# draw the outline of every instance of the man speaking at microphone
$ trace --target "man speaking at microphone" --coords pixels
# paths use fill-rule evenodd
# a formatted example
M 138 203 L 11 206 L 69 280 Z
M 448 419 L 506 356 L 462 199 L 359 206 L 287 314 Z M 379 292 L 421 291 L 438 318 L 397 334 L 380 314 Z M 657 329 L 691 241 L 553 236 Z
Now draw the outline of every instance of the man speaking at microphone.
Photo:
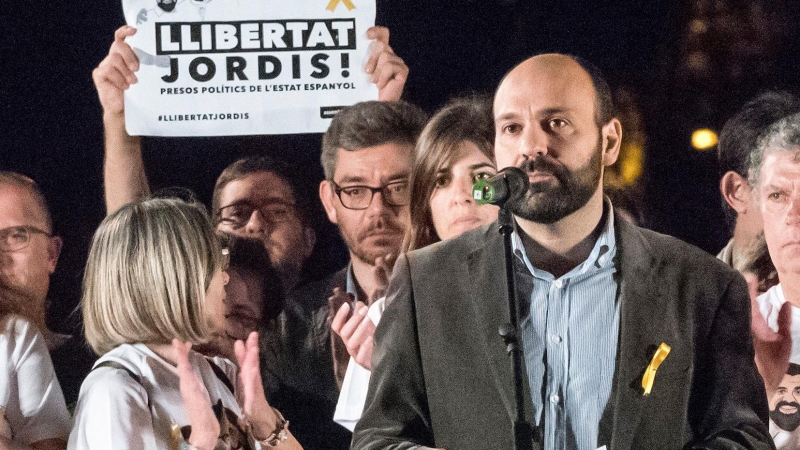
M 535 428 L 533 448 L 592 450 L 599 449 L 772 448 L 766 425 L 768 411 L 764 391 L 754 365 L 749 326 L 750 307 L 745 282 L 738 274 L 698 249 L 676 240 L 629 224 L 617 218 L 602 189 L 603 170 L 617 160 L 623 130 L 614 115 L 609 87 L 591 64 L 568 55 L 548 54 L 529 58 L 506 75 L 494 96 L 497 167 L 518 167 L 527 174 L 530 185 L 510 206 L 516 226 L 512 236 L 516 285 L 520 308 L 518 335 L 524 362 L 526 420 Z M 354 433 L 353 449 L 396 449 L 443 448 L 454 450 L 513 448 L 514 390 L 511 362 L 497 328 L 509 321 L 502 237 L 494 224 L 403 256 L 397 262 L 387 297 L 388 308 L 376 332 L 372 375 L 364 414 Z

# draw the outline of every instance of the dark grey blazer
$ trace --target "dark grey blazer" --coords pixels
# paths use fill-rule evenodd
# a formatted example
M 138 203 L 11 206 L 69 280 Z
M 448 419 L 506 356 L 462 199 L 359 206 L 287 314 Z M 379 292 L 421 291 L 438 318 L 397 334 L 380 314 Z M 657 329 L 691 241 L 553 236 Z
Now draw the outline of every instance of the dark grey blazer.
M 678 240 L 616 220 L 617 261 L 621 322 L 615 375 L 611 398 L 600 423 L 599 446 L 607 445 L 609 449 L 749 448 L 774 449 L 768 433 L 766 394 L 754 364 L 750 328 L 750 306 L 744 279 L 711 256 Z M 508 320 L 502 242 L 495 223 L 453 239 L 413 252 L 398 260 L 388 294 L 388 306 L 376 332 L 372 375 L 364 414 L 355 431 L 352 449 L 397 449 L 439 447 L 454 450 L 513 449 L 511 434 L 513 399 L 511 364 L 496 330 Z M 670 344 L 672 351 L 658 370 L 651 395 L 644 397 L 641 378 L 660 342 Z M 529 399 L 527 411 L 533 410 Z

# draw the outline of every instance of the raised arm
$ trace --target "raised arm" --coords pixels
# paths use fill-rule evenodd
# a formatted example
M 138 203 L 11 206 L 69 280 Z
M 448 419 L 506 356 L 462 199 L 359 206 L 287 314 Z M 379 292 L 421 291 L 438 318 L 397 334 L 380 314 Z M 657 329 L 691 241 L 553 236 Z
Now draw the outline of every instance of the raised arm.
M 135 73 L 139 67 L 139 61 L 132 49 L 124 40 L 136 33 L 136 29 L 129 26 L 124 26 L 116 30 L 113 42 L 108 54 L 94 71 L 92 75 L 103 110 L 103 120 L 105 136 L 104 180 L 107 215 L 126 204 L 148 196 L 150 192 L 144 168 L 141 151 L 141 139 L 137 136 L 129 136 L 125 128 L 124 109 L 124 92 L 132 84 L 138 82 Z
M 367 29 L 367 37 L 374 41 L 370 44 L 368 60 L 364 69 L 367 74 L 371 75 L 371 81 L 376 84 L 379 90 L 379 101 L 395 101 L 400 100 L 408 75 L 409 69 L 401 58 L 395 54 L 389 43 L 389 32 L 388 28 L 377 26 Z

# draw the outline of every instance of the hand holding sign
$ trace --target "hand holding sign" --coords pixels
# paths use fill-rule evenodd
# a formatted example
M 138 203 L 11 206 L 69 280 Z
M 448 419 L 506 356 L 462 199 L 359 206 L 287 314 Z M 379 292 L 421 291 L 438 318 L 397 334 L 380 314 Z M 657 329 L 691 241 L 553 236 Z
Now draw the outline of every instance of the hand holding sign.
M 395 101 L 400 100 L 409 69 L 401 58 L 397 56 L 389 45 L 389 38 L 390 34 L 388 28 L 377 26 L 367 29 L 367 37 L 372 40 L 369 47 L 369 57 L 364 69 L 367 74 L 371 75 L 371 81 L 377 85 L 379 92 L 379 101 Z
M 136 29 L 129 26 L 123 26 L 116 30 L 113 42 L 110 48 L 109 53 L 92 73 L 93 80 L 97 89 L 99 98 L 105 115 L 123 114 L 124 108 L 124 91 L 138 81 L 135 73 L 139 68 L 139 61 L 130 46 L 125 42 L 125 38 L 132 36 L 136 33 Z

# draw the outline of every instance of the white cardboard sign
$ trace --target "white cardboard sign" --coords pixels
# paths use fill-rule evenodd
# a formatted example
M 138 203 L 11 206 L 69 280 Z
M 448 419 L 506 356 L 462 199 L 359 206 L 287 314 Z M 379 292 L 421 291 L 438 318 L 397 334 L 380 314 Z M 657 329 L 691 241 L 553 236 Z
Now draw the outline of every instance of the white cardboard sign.
M 378 98 L 378 91 L 363 70 L 368 53 L 367 29 L 375 23 L 375 0 L 123 0 L 126 22 L 138 32 L 127 40 L 140 59 L 138 82 L 125 92 L 126 127 L 130 135 L 173 136 L 203 136 L 314 133 L 325 132 L 334 114 L 344 106 Z

